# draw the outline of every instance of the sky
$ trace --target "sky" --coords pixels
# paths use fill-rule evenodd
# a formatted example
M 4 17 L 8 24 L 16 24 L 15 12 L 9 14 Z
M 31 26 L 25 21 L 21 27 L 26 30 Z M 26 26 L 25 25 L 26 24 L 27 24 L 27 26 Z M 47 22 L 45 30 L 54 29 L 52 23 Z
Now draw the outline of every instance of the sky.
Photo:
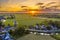
M 36 5 L 38 3 L 46 3 L 53 2 L 57 2 L 58 4 L 59 0 L 0 0 L 0 11 L 9 10 L 17 10 L 18 11 L 21 5 L 22 7 L 22 5 L 31 6 Z

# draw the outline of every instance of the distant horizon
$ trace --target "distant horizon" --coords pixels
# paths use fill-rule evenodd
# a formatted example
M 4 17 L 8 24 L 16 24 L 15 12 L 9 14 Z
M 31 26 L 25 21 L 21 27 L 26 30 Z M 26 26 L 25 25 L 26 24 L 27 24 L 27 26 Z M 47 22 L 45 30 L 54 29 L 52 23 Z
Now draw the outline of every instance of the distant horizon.
M 31 13 L 33 11 L 27 12 L 29 11 L 0 11 L 0 13 Z M 60 11 L 36 11 L 36 13 L 60 13 Z M 34 10 L 34 12 L 35 12 L 35 11 Z

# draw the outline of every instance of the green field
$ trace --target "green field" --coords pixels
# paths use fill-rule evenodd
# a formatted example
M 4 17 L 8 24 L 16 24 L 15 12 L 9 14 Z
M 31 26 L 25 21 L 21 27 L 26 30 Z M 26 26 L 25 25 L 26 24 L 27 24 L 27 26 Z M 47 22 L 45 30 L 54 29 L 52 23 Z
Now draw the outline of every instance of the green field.
M 35 25 L 37 22 L 38 24 L 44 22 L 42 21 L 51 20 L 56 21 L 60 21 L 60 19 L 55 18 L 57 19 L 53 18 L 46 18 L 34 17 L 28 14 L 14 14 L 16 18 L 14 19 L 9 19 L 5 22 L 6 26 L 9 22 L 12 26 L 13 25 L 13 21 L 16 20 L 17 20 L 19 26 L 20 25 Z
M 47 18 L 35 17 L 31 15 L 27 14 L 14 14 L 16 18 L 14 19 L 7 19 L 5 23 L 4 22 L 5 25 L 9 24 L 13 26 L 13 22 L 15 19 L 18 23 L 18 26 L 16 27 L 22 27 L 20 26 L 24 27 L 21 25 L 27 25 L 27 26 L 31 25 L 35 25 L 37 22 L 38 24 L 42 23 L 47 20 L 60 21 L 60 19 L 54 18 Z M 60 35 L 56 36 L 56 37 L 60 38 Z M 5 13 L 5 15 L 6 15 L 6 14 Z

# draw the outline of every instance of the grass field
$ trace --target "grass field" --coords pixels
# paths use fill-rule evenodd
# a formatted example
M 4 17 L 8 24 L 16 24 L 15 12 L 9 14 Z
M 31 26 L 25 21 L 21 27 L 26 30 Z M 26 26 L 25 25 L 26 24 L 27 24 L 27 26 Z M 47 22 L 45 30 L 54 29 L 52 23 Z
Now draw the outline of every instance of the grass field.
M 27 35 L 22 37 L 16 40 L 57 40 L 55 39 L 50 36 L 40 35 L 29 34 Z
M 27 25 L 27 26 L 31 25 L 35 25 L 37 22 L 39 24 L 47 20 L 60 21 L 60 19 L 54 18 L 45 18 L 35 17 L 31 15 L 27 14 L 14 14 L 16 18 L 14 19 L 7 19 L 5 23 L 3 24 L 7 25 L 8 23 L 13 26 L 13 22 L 15 19 L 18 23 L 18 27 L 22 26 L 23 25 Z M 59 35 L 57 36 L 55 37 L 59 37 L 60 39 L 60 35 Z
M 6 26 L 9 22 L 12 26 L 13 25 L 13 21 L 16 20 L 18 23 L 18 25 L 35 25 L 37 22 L 38 24 L 44 22 L 42 21 L 51 20 L 56 21 L 60 21 L 60 19 L 55 18 L 57 19 L 53 18 L 46 18 L 34 17 L 28 14 L 14 14 L 16 18 L 14 19 L 9 19 L 5 22 Z

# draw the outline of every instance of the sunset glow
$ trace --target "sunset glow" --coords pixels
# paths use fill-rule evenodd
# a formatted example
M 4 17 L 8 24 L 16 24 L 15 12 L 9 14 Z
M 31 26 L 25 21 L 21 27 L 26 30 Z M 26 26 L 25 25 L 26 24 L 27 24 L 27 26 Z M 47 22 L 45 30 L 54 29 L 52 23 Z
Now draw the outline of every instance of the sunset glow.
M 34 15 L 38 12 L 36 11 L 29 11 L 29 13 L 32 15 Z
M 38 6 L 30 6 L 30 9 L 38 9 Z
M 39 9 L 41 8 L 37 5 L 36 4 L 41 3 L 45 4 L 42 6 L 48 7 L 49 5 L 49 7 L 53 5 L 56 5 L 60 3 L 59 0 L 47 0 L 49 1 L 45 0 L 0 0 L 0 11 L 21 11 L 22 10 L 21 6 L 26 6 L 30 8 L 31 9 Z M 56 3 L 55 4 L 55 2 L 56 2 Z M 41 6 L 41 5 L 40 4 L 40 6 Z M 60 8 L 60 7 L 59 6 L 59 8 Z

